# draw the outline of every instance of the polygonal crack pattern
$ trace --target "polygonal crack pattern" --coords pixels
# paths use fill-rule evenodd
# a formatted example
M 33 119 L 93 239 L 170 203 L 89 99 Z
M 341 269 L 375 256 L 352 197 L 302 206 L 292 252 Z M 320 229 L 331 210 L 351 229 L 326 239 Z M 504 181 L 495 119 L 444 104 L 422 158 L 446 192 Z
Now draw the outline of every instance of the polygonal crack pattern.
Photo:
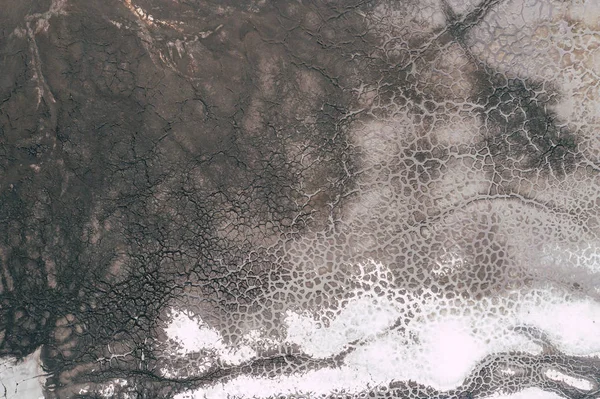
M 600 6 L 590 0 L 254 0 L 250 1 L 176 0 L 28 0 L 6 4 L 0 18 L 0 350 L 0 377 L 6 398 L 451 398 L 600 398 L 600 135 Z

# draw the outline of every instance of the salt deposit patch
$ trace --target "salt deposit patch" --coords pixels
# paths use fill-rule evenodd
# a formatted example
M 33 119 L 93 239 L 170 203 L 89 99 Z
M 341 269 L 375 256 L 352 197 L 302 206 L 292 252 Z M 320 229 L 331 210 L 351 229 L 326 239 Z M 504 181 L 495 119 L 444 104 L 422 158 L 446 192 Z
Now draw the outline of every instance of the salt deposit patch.
M 594 385 L 587 379 L 574 377 L 561 372 L 555 369 L 548 369 L 545 373 L 546 377 L 555 381 L 559 381 L 576 388 L 581 390 L 588 391 L 593 389 Z
M 567 302 L 548 293 L 543 293 L 541 304 L 527 303 L 519 313 L 516 319 L 524 324 L 531 324 L 546 332 L 549 337 L 560 350 L 568 354 L 585 356 L 600 351 L 600 304 L 588 299 Z
M 3 399 L 21 399 L 26 398 L 31 399 L 44 398 L 43 389 L 47 375 L 43 371 L 40 360 L 41 348 L 25 358 L 21 362 L 17 362 L 15 358 L 7 358 L 0 360 L 0 381 L 3 385 L 2 389 L 4 394 Z
M 363 297 L 350 302 L 331 323 L 328 327 L 323 327 L 310 316 L 288 311 L 285 320 L 288 326 L 288 331 L 286 342 L 300 345 L 306 353 L 319 358 L 325 358 L 341 352 L 347 344 L 353 341 L 373 336 L 391 326 L 401 314 L 400 310 L 392 303 L 381 298 Z
M 500 393 L 487 397 L 487 399 L 562 399 L 562 396 L 555 393 L 542 390 L 538 388 L 527 388 L 517 393 L 511 394 L 504 394 Z
M 235 348 L 229 346 L 225 344 L 222 337 L 219 332 L 209 326 L 198 318 L 189 313 L 178 310 L 172 311 L 172 320 L 165 330 L 168 338 L 179 344 L 178 354 L 183 355 L 204 350 L 214 351 L 219 359 L 228 364 L 239 364 L 256 356 L 256 352 L 252 348 L 247 345 L 241 345 Z
M 519 326 L 529 326 L 545 331 L 555 345 L 568 353 L 581 354 L 597 352 L 600 347 L 600 318 L 600 306 L 591 301 L 573 299 L 564 294 L 548 291 L 522 293 L 518 299 L 499 298 L 498 305 L 508 308 L 510 312 L 492 312 L 489 303 L 462 306 L 462 315 L 441 315 L 437 301 L 423 301 L 420 310 L 421 317 L 415 317 L 407 332 L 389 328 L 405 309 L 386 299 L 363 297 L 349 303 L 326 328 L 306 316 L 288 312 L 288 341 L 297 344 L 307 353 L 317 357 L 326 357 L 341 352 L 352 340 L 361 339 L 362 343 L 346 356 L 342 367 L 336 368 L 325 368 L 300 375 L 283 376 L 273 379 L 243 376 L 228 382 L 180 395 L 179 398 L 214 398 L 231 396 L 240 398 L 263 397 L 296 393 L 321 395 L 338 391 L 359 392 L 380 384 L 386 385 L 395 380 L 413 380 L 440 390 L 446 390 L 458 387 L 478 363 L 490 354 L 508 351 L 523 351 L 538 355 L 542 348 L 528 337 L 513 328 Z M 518 394 L 498 397 L 525 398 L 551 398 L 543 391 L 526 390 Z M 406 339 L 410 334 L 415 340 Z

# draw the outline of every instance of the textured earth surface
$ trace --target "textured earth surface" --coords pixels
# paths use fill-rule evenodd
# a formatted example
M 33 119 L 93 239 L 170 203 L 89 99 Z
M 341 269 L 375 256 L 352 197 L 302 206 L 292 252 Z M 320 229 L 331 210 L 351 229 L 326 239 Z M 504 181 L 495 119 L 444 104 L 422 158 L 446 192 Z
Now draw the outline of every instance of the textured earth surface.
M 0 398 L 332 398 L 600 398 L 600 2 L 587 0 L 3 0 L 0 15 L 0 357 Z

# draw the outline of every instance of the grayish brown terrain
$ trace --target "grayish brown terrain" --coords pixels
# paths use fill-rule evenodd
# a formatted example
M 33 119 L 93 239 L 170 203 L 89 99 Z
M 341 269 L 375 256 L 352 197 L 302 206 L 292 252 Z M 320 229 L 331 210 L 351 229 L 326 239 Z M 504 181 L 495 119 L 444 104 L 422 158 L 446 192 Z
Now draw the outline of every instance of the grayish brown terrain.
M 21 359 L 41 352 L 46 398 L 202 398 L 207 397 L 482 398 L 534 388 L 566 398 L 600 398 L 600 6 L 589 0 L 250 0 L 2 0 L 0 16 L 0 356 Z M 582 381 L 579 386 L 554 378 L 553 369 Z M 1 382 L 14 375 L 0 370 Z

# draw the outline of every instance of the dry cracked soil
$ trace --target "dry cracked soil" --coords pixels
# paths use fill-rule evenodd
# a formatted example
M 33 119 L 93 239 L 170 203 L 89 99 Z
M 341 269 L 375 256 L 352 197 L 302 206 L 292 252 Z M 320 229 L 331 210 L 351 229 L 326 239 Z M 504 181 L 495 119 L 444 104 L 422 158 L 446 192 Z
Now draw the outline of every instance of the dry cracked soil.
M 435 398 L 600 398 L 600 2 L 588 0 L 4 0 L 0 1 L 0 390 L 1 398 L 175 398 L 180 399 Z

